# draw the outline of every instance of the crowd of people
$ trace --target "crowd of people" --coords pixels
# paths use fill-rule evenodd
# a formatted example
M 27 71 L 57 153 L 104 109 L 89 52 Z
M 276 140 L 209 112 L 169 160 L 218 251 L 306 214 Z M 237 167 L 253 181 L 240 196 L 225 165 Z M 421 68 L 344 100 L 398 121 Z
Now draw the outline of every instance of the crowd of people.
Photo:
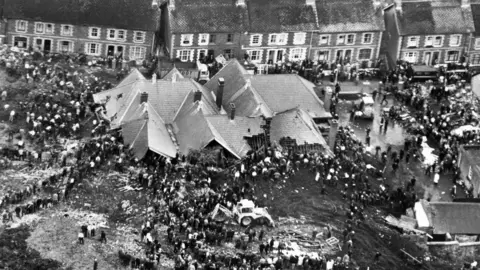
M 78 145 L 73 152 L 62 151 L 57 153 L 51 149 L 27 150 L 21 144 L 16 151 L 3 151 L 8 158 L 38 162 L 43 151 L 52 151 L 51 165 L 62 168 L 60 172 L 18 191 L 11 190 L 0 200 L 0 208 L 4 208 L 3 221 L 7 222 L 69 199 L 71 193 L 86 177 L 95 177 L 99 170 L 115 170 L 128 174 L 129 181 L 143 187 L 149 203 L 154 210 L 149 214 L 139 231 L 140 240 L 145 246 L 145 254 L 131 254 L 119 249 L 119 260 L 133 269 L 153 269 L 160 264 L 162 254 L 174 254 L 175 269 L 324 269 L 346 269 L 355 255 L 356 237 L 355 230 L 365 219 L 365 213 L 370 206 L 388 206 L 391 211 L 403 213 L 417 201 L 415 190 L 416 178 L 408 179 L 404 187 L 393 188 L 377 179 L 384 177 L 383 170 L 377 168 L 391 163 L 394 172 L 401 162 L 409 163 L 411 157 L 418 157 L 418 151 L 425 137 L 438 144 L 440 151 L 438 161 L 426 169 L 426 173 L 452 172 L 457 176 L 458 145 L 479 139 L 478 133 L 466 133 L 460 137 L 451 135 L 454 105 L 433 106 L 427 102 L 430 98 L 440 102 L 449 99 L 444 86 L 434 86 L 427 99 L 421 94 L 423 85 L 408 83 L 408 75 L 400 69 L 386 76 L 385 83 L 391 91 L 396 91 L 393 83 L 404 77 L 407 94 L 403 95 L 402 102 L 418 111 L 416 122 L 420 125 L 412 140 L 407 140 L 403 149 L 398 153 L 390 147 L 383 149 L 377 146 L 375 155 L 369 155 L 370 141 L 363 143 L 356 138 L 352 129 L 340 126 L 333 152 L 295 153 L 286 149 L 269 148 L 264 152 L 254 152 L 228 170 L 229 185 L 211 185 L 217 173 L 209 168 L 211 164 L 202 164 L 184 155 L 169 159 L 150 153 L 141 160 L 134 158 L 118 133 L 106 133 L 108 124 L 93 117 L 95 109 L 92 94 L 111 87 L 111 83 L 49 61 L 33 61 L 30 56 L 22 53 L 11 53 L 2 59 L 11 75 L 20 74 L 26 83 L 40 86 L 39 91 L 33 91 L 27 100 L 14 105 L 8 88 L 2 91 L 2 104 L 5 111 L 9 112 L 10 122 L 23 121 L 25 130 L 13 130 L 12 134 L 20 133 L 24 139 L 39 144 L 56 141 L 60 138 L 79 138 L 87 127 L 92 130 L 87 141 Z M 231 211 L 240 200 L 247 199 L 257 204 L 256 185 L 261 181 L 276 181 L 293 176 L 301 170 L 308 171 L 317 182 L 320 194 L 339 192 L 347 208 L 342 240 L 347 249 L 343 257 L 329 259 L 320 251 L 295 253 L 289 252 L 288 240 L 279 237 L 264 227 L 243 229 L 215 219 L 210 214 L 219 203 Z M 96 227 L 86 226 L 79 227 L 78 242 L 84 245 L 84 238 L 96 236 Z M 466 123 L 474 121 L 474 112 L 465 107 L 459 110 L 459 115 Z M 335 115 L 340 88 L 340 84 L 335 89 L 332 111 Z M 226 252 L 220 247 L 226 244 L 233 245 L 235 252 Z M 185 196 L 186 187 L 196 190 L 195 196 Z M 372 265 L 381 260 L 381 252 L 375 252 Z M 76 162 L 71 166 L 67 166 L 67 158 L 75 158 Z M 107 242 L 106 234 L 102 230 L 99 241 Z M 333 236 L 329 229 L 326 238 Z M 72 64 L 71 58 L 65 63 Z M 162 239 L 167 239 L 162 247 Z M 460 82 L 459 88 L 465 86 Z

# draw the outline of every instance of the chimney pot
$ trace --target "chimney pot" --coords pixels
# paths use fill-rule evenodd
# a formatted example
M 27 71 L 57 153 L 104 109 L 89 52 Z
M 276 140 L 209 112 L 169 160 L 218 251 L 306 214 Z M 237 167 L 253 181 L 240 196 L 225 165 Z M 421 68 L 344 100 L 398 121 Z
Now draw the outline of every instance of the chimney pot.
M 194 94 L 194 103 L 198 101 L 201 101 L 202 97 L 202 92 L 200 91 L 195 91 Z
M 222 110 L 221 109 L 223 102 L 224 84 L 224 78 L 219 78 L 218 81 L 218 88 L 216 96 L 216 104 L 218 108 L 218 110 Z
M 148 94 L 147 92 L 143 92 L 142 94 L 141 92 L 140 99 L 140 104 L 142 104 L 148 102 Z
M 236 107 L 234 103 L 230 103 L 230 120 L 234 120 L 235 119 L 235 115 Z

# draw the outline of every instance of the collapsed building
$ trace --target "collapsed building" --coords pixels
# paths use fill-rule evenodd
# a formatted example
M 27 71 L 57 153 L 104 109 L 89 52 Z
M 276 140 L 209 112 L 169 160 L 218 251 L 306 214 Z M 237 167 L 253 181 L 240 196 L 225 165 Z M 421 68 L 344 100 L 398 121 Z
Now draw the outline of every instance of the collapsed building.
M 125 143 L 130 147 L 137 158 L 143 158 L 148 151 L 170 158 L 174 157 L 178 154 L 186 155 L 192 150 L 198 150 L 208 147 L 220 147 L 228 156 L 240 159 L 249 153 L 272 145 L 283 146 L 293 150 L 315 150 L 330 154 L 330 149 L 320 130 L 319 125 L 328 123 L 332 116 L 325 111 L 323 102 L 316 96 L 314 89 L 315 85 L 295 74 L 270 75 L 252 75 L 236 60 L 232 60 L 203 86 L 191 78 L 185 78 L 175 67 L 160 80 L 154 74 L 152 80 L 147 80 L 139 71 L 135 69 L 114 88 L 94 95 L 95 103 L 103 105 L 104 110 L 98 116 L 108 122 L 112 130 L 120 129 Z

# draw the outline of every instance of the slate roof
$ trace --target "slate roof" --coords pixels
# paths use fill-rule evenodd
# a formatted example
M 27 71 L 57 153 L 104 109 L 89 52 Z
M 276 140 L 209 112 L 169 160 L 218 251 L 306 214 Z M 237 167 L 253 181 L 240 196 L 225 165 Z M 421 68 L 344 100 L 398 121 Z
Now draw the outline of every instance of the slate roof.
M 308 113 L 298 108 L 294 108 L 277 114 L 272 118 L 271 123 L 270 137 L 272 142 L 279 143 L 280 139 L 288 137 L 295 139 L 298 145 L 301 145 L 305 143 L 310 144 L 319 144 L 325 146 L 325 148 L 328 152 L 328 146 L 320 131 Z
M 419 1 L 410 1 L 401 3 L 401 11 L 397 9 L 397 22 L 399 29 L 401 35 L 420 35 L 443 34 L 447 34 L 468 33 L 468 31 L 474 31 L 474 24 L 472 14 L 472 10 L 470 6 L 466 7 L 461 7 L 461 0 L 445 0 L 441 1 L 421 0 Z
M 148 149 L 160 155 L 172 158 L 176 156 L 177 150 L 175 144 L 173 143 L 171 135 L 162 119 L 153 108 L 152 104 L 148 102 L 137 106 L 136 110 L 130 115 L 128 120 L 122 124 L 122 134 L 125 142 L 133 151 L 136 157 L 140 159 L 144 157 Z
M 263 122 L 263 119 L 259 117 L 246 117 L 236 116 L 232 121 L 228 115 L 206 115 L 205 117 L 210 124 L 218 133 L 229 146 L 232 150 L 236 156 L 243 157 L 247 154 L 248 151 L 252 150 L 245 138 L 247 137 L 251 137 L 255 135 L 263 134 L 263 130 L 261 126 Z
M 242 32 L 248 29 L 248 13 L 245 7 L 238 7 L 235 5 L 235 1 L 215 0 L 175 0 L 175 9 L 169 9 L 169 21 L 172 33 L 191 33 L 238 32 Z
M 172 80 L 173 76 L 176 76 L 177 79 L 183 79 L 185 78 L 181 73 L 176 67 L 174 67 L 162 78 L 160 79 L 165 80 Z
M 480 203 L 469 203 L 433 202 L 435 203 L 428 203 L 431 210 L 431 223 L 433 227 L 434 234 L 442 234 L 446 233 L 455 234 L 480 234 Z
M 375 7 L 372 0 L 316 0 L 316 6 L 318 17 L 319 31 L 327 33 L 344 33 L 351 32 L 374 31 L 382 31 L 385 29 L 383 16 L 381 6 Z
M 240 158 L 233 149 L 231 149 L 227 142 L 222 137 L 219 133 L 209 122 L 201 110 L 194 111 L 186 117 L 181 118 L 175 122 L 176 136 L 179 146 L 179 152 L 183 154 L 188 154 L 191 149 L 201 149 L 207 146 L 211 143 L 215 141 L 237 158 Z
M 271 33 L 289 31 L 305 31 L 316 30 L 317 26 L 317 20 L 315 11 L 312 6 L 307 6 L 305 0 L 251 0 L 247 2 L 249 12 L 250 26 L 250 31 L 257 32 Z
M 152 0 L 59 0 L 6 0 L 4 14 L 5 18 L 30 20 L 57 23 L 63 23 L 77 25 L 85 25 L 106 26 L 124 29 L 152 31 L 156 30 L 159 19 L 159 11 L 152 8 Z
M 472 14 L 475 30 L 475 36 L 480 36 L 480 2 L 476 3 L 472 3 L 471 6 Z
M 230 61 L 214 76 L 204 86 L 212 91 L 216 95 L 218 88 L 218 78 L 224 78 L 225 84 L 223 98 L 223 107 L 228 112 L 230 103 L 233 102 L 236 106 L 236 113 L 241 116 L 249 116 L 258 115 L 259 112 L 264 113 L 266 117 L 270 117 L 276 113 L 282 112 L 293 108 L 298 107 L 306 111 L 314 118 L 331 118 L 331 114 L 325 111 L 323 103 L 314 92 L 314 84 L 295 74 L 265 75 L 249 75 L 240 63 L 235 59 Z

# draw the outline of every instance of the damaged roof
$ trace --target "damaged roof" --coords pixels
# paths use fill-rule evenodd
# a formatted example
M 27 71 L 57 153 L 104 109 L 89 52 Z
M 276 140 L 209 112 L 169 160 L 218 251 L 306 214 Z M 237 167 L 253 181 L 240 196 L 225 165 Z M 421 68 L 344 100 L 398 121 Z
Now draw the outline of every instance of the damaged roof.
M 445 0 L 441 1 L 421 0 L 419 1 L 405 1 L 401 3 L 401 9 L 396 10 L 398 28 L 401 35 L 420 35 L 443 34 L 453 34 L 473 32 L 475 29 L 473 20 L 472 9 L 470 5 L 461 6 L 462 0 Z
M 325 146 L 325 150 L 329 152 L 329 148 L 319 129 L 309 114 L 303 110 L 298 108 L 294 108 L 277 114 L 272 118 L 271 123 L 270 137 L 273 142 L 279 143 L 282 138 L 286 138 L 288 137 L 296 141 L 297 145 L 308 144 L 316 144 Z
M 22 19 L 35 21 L 70 24 L 77 25 L 108 26 L 123 29 L 141 30 L 150 31 L 156 31 L 159 20 L 159 10 L 152 7 L 152 1 L 150 0 L 81 0 L 5 0 L 4 17 L 11 19 Z
M 130 115 L 128 120 L 122 123 L 122 135 L 124 139 L 124 143 L 129 145 L 136 157 L 140 159 L 144 157 L 147 151 L 150 150 L 160 155 L 172 158 L 176 156 L 177 150 L 176 145 L 173 143 L 172 138 L 173 134 L 171 134 L 163 121 L 149 102 L 146 102 L 137 107 L 135 111 Z
M 318 97 L 314 90 L 314 84 L 295 74 L 261 75 L 250 75 L 236 59 L 230 61 L 214 76 L 204 86 L 209 89 L 216 95 L 218 88 L 218 79 L 222 77 L 225 81 L 223 97 L 223 107 L 229 113 L 229 104 L 234 103 L 236 107 L 236 113 L 241 116 L 252 116 L 262 114 L 267 117 L 271 117 L 276 113 L 282 112 L 297 107 L 307 112 L 312 118 L 331 118 L 331 114 L 325 111 L 323 103 Z
M 248 13 L 246 8 L 241 6 L 236 6 L 235 1 L 215 0 L 175 0 L 175 8 L 169 8 L 169 20 L 171 31 L 174 33 L 204 33 L 227 32 L 239 32 L 248 30 Z
M 327 33 L 342 33 L 368 31 L 382 31 L 385 29 L 382 9 L 382 5 L 374 5 L 374 1 L 370 0 L 316 0 L 316 6 L 318 17 L 319 31 Z
M 431 224 L 433 227 L 434 234 L 443 234 L 447 233 L 454 234 L 480 234 L 480 203 L 472 203 L 430 202 L 429 206 L 431 213 Z

